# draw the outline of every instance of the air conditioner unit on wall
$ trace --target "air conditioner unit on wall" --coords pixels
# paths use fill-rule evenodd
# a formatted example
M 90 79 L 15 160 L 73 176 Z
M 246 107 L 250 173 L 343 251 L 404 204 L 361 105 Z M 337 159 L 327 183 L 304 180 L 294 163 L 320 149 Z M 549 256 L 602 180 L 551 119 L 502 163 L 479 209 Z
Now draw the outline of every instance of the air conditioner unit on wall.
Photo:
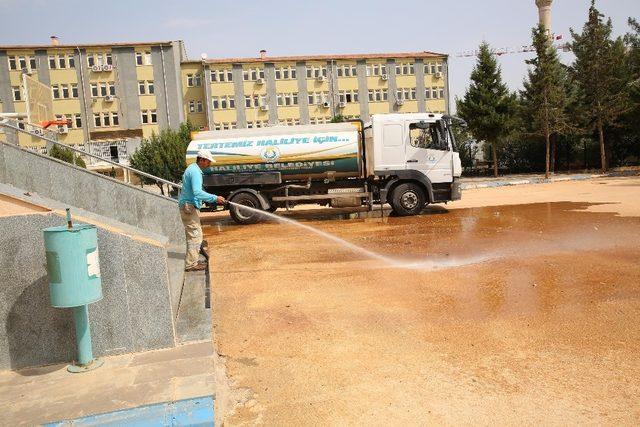
M 400 98 L 396 100 L 396 105 L 400 106 L 404 104 L 404 99 Z
M 69 131 L 67 127 L 59 127 L 58 129 L 58 133 L 61 134 L 68 134 Z
M 434 75 L 435 78 L 438 79 L 442 78 L 442 72 L 436 72 Z
M 324 82 L 326 79 L 326 77 L 322 75 L 319 76 L 315 79 L 319 82 Z
M 102 69 L 103 71 L 107 71 L 108 72 L 113 70 L 113 66 L 108 64 L 104 65 L 103 64 Z
M 115 98 L 116 97 L 112 95 L 108 95 L 104 97 L 104 101 L 109 102 L 113 102 Z
M 91 71 L 94 72 L 102 72 L 103 70 L 102 66 L 100 65 L 94 65 L 91 67 Z
M 381 80 L 386 81 L 388 80 L 388 76 L 387 74 L 383 74 L 380 76 Z
M 259 85 L 263 85 L 265 82 L 263 78 L 259 78 L 256 80 L 256 84 Z
M 321 106 L 324 108 L 328 108 L 330 107 L 330 103 L 327 101 L 325 101 L 321 103 Z
M 267 111 L 269 110 L 269 106 L 265 104 L 266 105 L 261 105 L 260 108 L 261 111 Z
M 346 102 L 339 102 L 338 104 L 338 108 L 345 108 L 346 106 Z

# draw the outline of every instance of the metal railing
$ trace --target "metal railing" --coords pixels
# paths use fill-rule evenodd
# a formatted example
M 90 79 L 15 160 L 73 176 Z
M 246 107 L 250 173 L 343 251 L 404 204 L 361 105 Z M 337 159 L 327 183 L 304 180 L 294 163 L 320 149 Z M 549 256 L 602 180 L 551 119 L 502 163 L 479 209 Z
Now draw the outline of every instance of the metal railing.
M 167 185 L 168 189 L 174 188 L 179 190 L 183 187 L 179 184 L 175 183 L 123 164 L 88 152 L 57 141 L 43 134 L 25 129 L 19 126 L 18 121 L 0 117 L 0 127 L 11 129 L 43 140 L 49 143 L 74 151 L 82 156 L 86 156 L 111 165 L 116 166 L 131 173 L 153 180 L 155 183 Z

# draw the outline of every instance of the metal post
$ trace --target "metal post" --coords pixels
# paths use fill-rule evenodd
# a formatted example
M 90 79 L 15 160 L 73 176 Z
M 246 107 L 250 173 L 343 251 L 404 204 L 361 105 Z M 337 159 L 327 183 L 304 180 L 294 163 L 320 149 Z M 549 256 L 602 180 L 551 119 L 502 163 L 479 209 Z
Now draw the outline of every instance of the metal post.
M 82 366 L 86 366 L 93 361 L 92 346 L 89 321 L 88 316 L 88 305 L 84 305 L 82 306 L 74 307 L 73 310 L 75 324 L 78 355 L 77 363 Z
M 67 370 L 72 373 L 80 373 L 89 371 L 98 368 L 104 364 L 103 360 L 93 358 L 92 347 L 91 334 L 88 316 L 88 305 L 73 307 L 73 311 L 76 334 L 76 341 L 78 354 L 76 363 L 67 366 Z

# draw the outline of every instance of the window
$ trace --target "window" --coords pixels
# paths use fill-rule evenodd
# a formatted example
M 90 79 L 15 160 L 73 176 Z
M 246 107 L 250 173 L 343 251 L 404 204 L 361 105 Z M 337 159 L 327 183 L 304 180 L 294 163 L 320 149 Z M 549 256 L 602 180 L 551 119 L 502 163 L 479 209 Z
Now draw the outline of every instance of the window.
M 396 64 L 395 69 L 397 75 L 413 75 L 414 73 L 414 64 L 412 63 L 400 63 Z
M 104 113 L 102 117 L 103 122 L 103 126 L 107 127 L 111 126 L 111 122 L 109 113 Z
M 82 126 L 82 119 L 80 114 L 75 114 L 74 117 L 74 123 L 76 128 L 81 128 Z
M 112 54 L 110 53 L 106 53 L 105 56 L 105 60 L 107 65 L 113 65 L 112 58 Z
M 235 108 L 235 100 L 233 96 L 222 96 L 220 97 L 214 97 L 212 98 L 213 108 L 216 109 L 225 109 L 229 108 L 231 109 Z
M 17 68 L 17 63 L 16 58 L 15 56 L 12 56 L 8 57 L 9 64 L 9 68 L 12 70 L 16 70 Z
M 67 64 L 66 57 L 63 55 L 58 57 L 59 67 L 61 69 L 65 69 L 67 68 Z
M 27 67 L 27 62 L 25 57 L 24 56 L 20 56 L 18 59 L 19 64 L 19 68 L 22 69 L 28 68 Z
M 90 86 L 91 92 L 91 96 L 93 97 L 97 97 L 99 96 L 98 91 L 98 85 L 95 83 L 91 83 Z
M 431 97 L 431 92 L 430 88 L 426 88 L 425 91 L 425 99 L 430 99 Z
M 438 91 L 436 87 L 433 87 L 432 90 L 432 97 L 433 99 L 437 99 L 438 97 Z
M 78 85 L 76 84 L 71 84 L 71 90 L 72 98 L 78 98 Z
M 141 115 L 142 123 L 145 124 L 153 124 L 157 123 L 157 112 L 154 108 L 154 110 L 143 110 L 141 111 Z
M 62 87 L 62 98 L 67 99 L 70 97 L 69 85 L 61 85 Z
M 443 64 L 440 62 L 438 62 L 437 65 L 437 72 L 442 73 L 443 71 Z
M 18 86 L 14 86 L 13 88 L 12 86 L 13 100 L 16 101 L 20 101 L 22 100 L 22 96 L 20 87 Z
M 73 55 L 69 55 L 68 58 L 69 69 L 70 68 L 75 68 L 75 57 Z
M 188 106 L 190 114 L 195 112 L 195 101 L 189 101 Z
M 150 51 L 146 51 L 144 54 L 145 65 L 152 65 L 152 58 L 151 53 Z
M 55 69 L 57 68 L 56 57 L 52 55 L 50 55 L 49 58 L 49 68 L 51 69 Z
M 431 70 L 431 74 L 435 74 L 437 71 L 437 64 L 435 63 L 431 63 L 430 66 Z
M 146 94 L 150 95 L 154 94 L 154 82 L 152 81 L 138 81 L 138 85 L 139 95 L 146 95 Z
M 110 113 L 113 115 L 111 116 L 112 120 L 113 126 L 119 126 L 119 118 L 118 114 L 114 112 L 115 113 Z
M 439 88 L 439 97 L 440 99 L 444 99 L 445 95 L 444 97 L 444 88 Z
M 326 77 L 327 75 L 327 68 L 326 66 L 316 67 L 307 66 L 306 70 L 307 78 L 309 79 L 313 78 Z
M 358 102 L 358 94 L 357 90 L 352 90 L 354 91 L 340 91 L 338 95 L 338 98 L 339 102 L 343 103 L 347 103 Z
M 143 55 L 141 52 L 137 52 L 135 53 L 136 61 L 136 65 L 139 66 L 143 65 Z M 90 66 L 92 65 L 90 64 L 89 64 Z
M 53 99 L 59 99 L 60 97 L 60 90 L 59 85 L 53 85 L 52 88 L 52 93 Z
M 94 123 L 95 127 L 101 127 L 101 118 L 99 113 L 95 113 L 93 114 L 94 118 Z
M 187 86 L 190 87 L 194 87 L 201 86 L 201 75 L 199 74 L 188 74 L 187 77 Z
M 229 69 L 225 70 L 212 70 L 211 73 L 211 81 L 214 82 L 223 82 L 227 81 L 232 83 L 233 79 L 232 71 Z
M 199 99 L 196 103 L 196 112 L 200 113 L 203 112 L 203 102 L 200 100 Z
M 90 55 L 87 55 L 87 63 L 89 67 L 93 67 L 95 64 L 95 59 L 93 55 L 92 54 L 88 54 Z
M 337 67 L 337 76 L 340 77 L 344 76 L 345 77 L 356 77 L 357 75 L 357 66 L 355 65 L 342 65 Z M 369 70 L 368 74 L 366 75 L 370 75 L 371 70 Z
M 100 90 L 100 96 L 104 97 L 105 96 L 108 94 L 107 89 L 107 84 L 105 83 L 101 83 L 99 84 Z

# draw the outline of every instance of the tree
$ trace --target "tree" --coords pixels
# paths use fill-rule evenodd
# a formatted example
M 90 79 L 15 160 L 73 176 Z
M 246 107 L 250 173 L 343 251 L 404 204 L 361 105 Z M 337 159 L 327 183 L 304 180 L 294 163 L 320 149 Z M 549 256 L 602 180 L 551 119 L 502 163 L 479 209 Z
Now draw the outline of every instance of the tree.
M 65 147 L 61 147 L 57 144 L 53 144 L 53 145 L 48 151 L 49 156 L 86 169 L 86 164 L 84 160 L 72 150 Z
M 611 40 L 612 23 L 610 19 L 604 21 L 604 16 L 595 8 L 595 0 L 592 0 L 587 21 L 583 27 L 582 33 L 579 34 L 570 29 L 573 39 L 571 46 L 576 58 L 570 69 L 577 88 L 577 120 L 585 130 L 589 131 L 593 130 L 597 132 L 600 146 L 600 160 L 602 172 L 606 172 L 608 165 L 606 153 L 604 131 L 606 126 L 616 125 L 616 121 L 627 109 L 627 101 L 624 60 L 624 48 L 622 39 Z
M 483 42 L 480 47 L 476 65 L 471 74 L 471 84 L 462 100 L 457 100 L 457 110 L 459 115 L 468 123 L 469 129 L 476 138 L 485 141 L 491 145 L 493 161 L 494 176 L 498 176 L 498 164 L 497 145 L 502 137 L 508 132 L 508 123 L 512 115 L 514 98 L 510 95 L 506 86 L 502 81 L 500 68 L 491 53 L 487 43 Z
M 536 51 L 536 57 L 525 62 L 533 67 L 528 72 L 528 77 L 523 83 L 524 89 L 521 93 L 520 103 L 523 115 L 525 127 L 534 135 L 541 136 L 545 142 L 545 178 L 549 179 L 550 165 L 550 157 L 551 135 L 567 131 L 570 127 L 566 112 L 567 100 L 565 92 L 565 75 L 564 70 L 558 59 L 556 50 L 552 45 L 544 26 L 539 25 L 532 30 L 533 45 Z
M 181 124 L 178 130 L 167 129 L 160 132 L 160 134 L 152 134 L 150 138 L 143 140 L 139 147 L 130 157 L 130 162 L 131 166 L 142 171 L 163 179 L 176 183 L 180 181 L 186 167 L 186 151 L 190 138 L 190 133 L 192 129 L 191 123 L 187 122 Z M 146 177 L 141 177 L 142 182 L 148 184 L 156 184 L 160 189 L 162 194 L 164 194 L 164 185 Z

